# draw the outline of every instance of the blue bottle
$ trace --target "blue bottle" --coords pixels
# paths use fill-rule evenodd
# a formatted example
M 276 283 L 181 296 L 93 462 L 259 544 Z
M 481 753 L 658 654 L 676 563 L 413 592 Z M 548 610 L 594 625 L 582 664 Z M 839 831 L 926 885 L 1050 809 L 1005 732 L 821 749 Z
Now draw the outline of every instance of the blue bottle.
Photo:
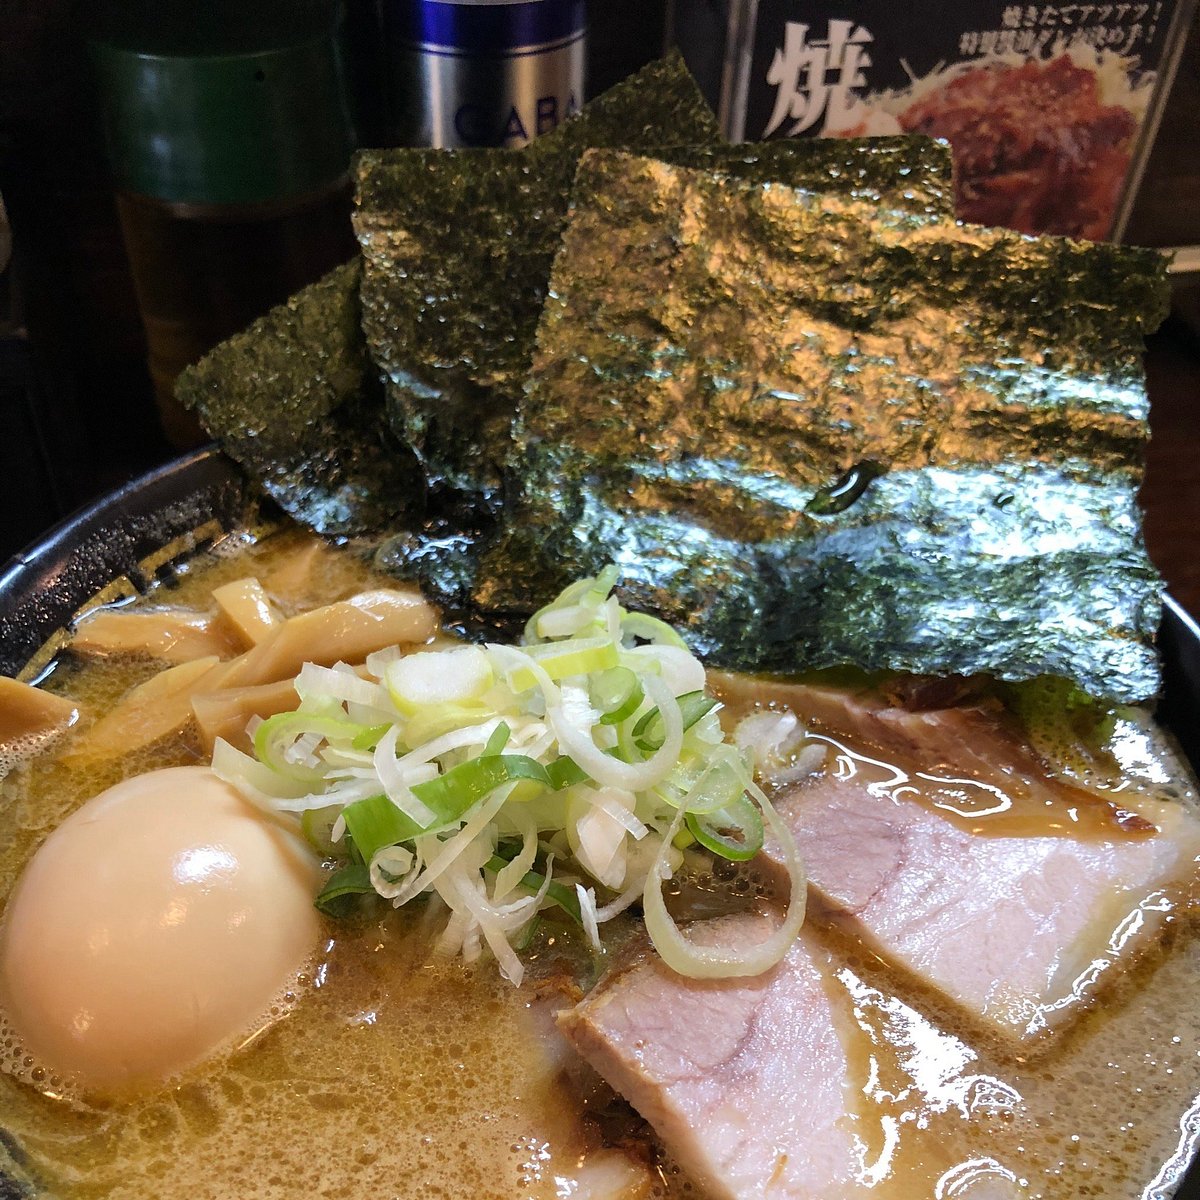
M 518 148 L 552 129 L 583 105 L 586 17 L 584 0 L 387 0 L 384 18 L 388 52 L 395 144 L 450 148 L 480 146 Z

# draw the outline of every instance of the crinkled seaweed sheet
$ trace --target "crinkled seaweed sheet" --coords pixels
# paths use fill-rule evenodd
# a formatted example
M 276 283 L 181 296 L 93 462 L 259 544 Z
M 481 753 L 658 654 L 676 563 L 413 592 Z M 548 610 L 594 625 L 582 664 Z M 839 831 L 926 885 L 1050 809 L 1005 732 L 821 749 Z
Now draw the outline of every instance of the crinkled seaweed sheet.
M 776 180 L 942 216 L 953 212 L 952 169 L 948 146 L 924 138 L 718 146 L 715 122 L 679 61 L 668 59 L 606 93 L 571 120 L 518 154 L 502 150 L 443 151 L 403 149 L 365 152 L 357 160 L 355 225 L 364 255 L 362 301 L 366 338 L 385 384 L 390 426 L 417 453 L 432 486 L 461 493 L 468 504 L 490 506 L 500 501 L 512 423 L 529 373 L 536 331 L 568 207 L 571 184 L 581 154 L 590 146 L 645 150 L 682 165 L 705 166 L 761 182 Z M 646 94 L 653 96 L 661 118 L 647 122 Z
M 1152 640 L 1161 587 L 1142 549 L 1135 495 L 1146 428 L 1140 339 L 1161 317 L 1165 285 L 1156 255 L 953 226 L 946 148 L 919 140 L 673 147 L 641 160 L 596 151 L 586 157 L 568 224 L 569 178 L 589 142 L 582 116 L 545 140 L 545 168 L 531 152 L 482 154 L 475 185 L 448 164 L 474 157 L 399 150 L 360 164 L 360 232 L 379 269 L 370 352 L 362 334 L 357 264 L 333 273 L 186 373 L 179 394 L 286 510 L 325 534 L 404 532 L 389 541 L 383 560 L 429 587 L 475 628 L 523 616 L 574 575 L 618 561 L 628 597 L 682 623 L 714 664 L 787 672 L 836 663 L 937 673 L 1062 674 L 1100 696 L 1133 701 L 1157 688 Z M 669 121 L 638 120 L 639 106 L 619 96 L 611 111 L 637 148 L 670 141 Z M 694 109 L 686 86 L 672 94 L 709 141 L 711 119 Z M 495 237 L 456 246 L 459 225 L 490 228 Z M 542 169 L 555 183 L 528 183 Z
M 372 351 L 363 330 L 362 261 L 337 269 L 211 352 L 177 381 L 176 396 L 285 511 L 323 534 L 349 536 L 422 526 L 428 514 L 426 483 L 451 477 L 468 487 L 465 503 L 443 502 L 439 527 L 449 532 L 431 548 L 470 541 L 497 478 L 482 448 L 508 438 L 510 409 L 496 409 L 509 358 L 526 368 L 578 156 L 589 143 L 643 148 L 669 140 L 704 143 L 718 140 L 716 120 L 678 54 L 670 56 L 617 85 L 536 145 L 537 157 L 509 151 L 390 151 L 364 154 L 359 161 L 360 232 L 369 251 L 365 268 L 381 277 L 367 290 Z M 905 170 L 940 199 L 950 195 L 950 160 L 926 148 Z M 393 237 L 408 243 L 427 234 L 430 253 L 392 262 L 385 252 Z M 421 380 L 435 379 L 444 359 L 457 383 L 439 391 Z M 869 186 L 882 168 L 861 165 L 862 187 Z M 387 279 L 399 271 L 405 278 L 393 297 Z M 382 386 L 372 353 L 388 383 Z
M 678 56 L 652 64 L 583 107 L 583 111 L 518 153 L 502 149 L 472 149 L 455 152 L 407 148 L 361 152 L 357 158 L 354 224 L 363 252 L 362 304 L 366 338 L 386 388 L 388 422 L 416 452 L 431 484 L 465 493 L 469 503 L 491 503 L 499 496 L 501 459 L 508 446 L 511 419 L 527 373 L 538 320 L 578 158 L 588 146 L 646 149 L 671 139 L 686 143 L 712 143 L 719 137 L 715 118 Z
M 503 504 L 520 485 L 521 464 L 513 458 L 513 427 L 532 365 L 536 334 L 568 210 L 573 176 L 589 137 L 617 137 L 633 118 L 620 86 L 569 124 L 522 152 L 478 151 L 456 158 L 437 151 L 382 151 L 360 160 L 357 223 L 364 250 L 363 310 L 368 341 L 384 381 L 389 426 L 420 457 L 433 497 L 430 522 L 397 540 L 388 559 L 395 570 L 413 574 L 453 607 L 462 607 L 473 588 L 477 546 L 504 520 Z M 932 222 L 952 217 L 954 198 L 949 146 L 919 136 L 874 139 L 785 141 L 761 144 L 672 146 L 652 151 L 661 159 L 762 185 L 776 181 L 809 194 L 833 194 L 909 212 L 915 221 Z M 446 212 L 472 214 L 473 239 L 445 217 Z
M 359 299 L 360 262 L 354 260 L 330 273 L 219 346 L 180 375 L 175 396 L 199 416 L 205 428 L 286 513 L 327 535 L 352 535 L 402 526 L 420 516 L 423 484 L 419 467 L 410 449 L 392 435 L 382 417 L 382 395 L 362 336 Z
M 781 186 L 759 186 L 614 151 L 585 154 L 542 322 L 513 454 L 519 486 L 497 540 L 486 550 L 470 601 L 480 612 L 527 612 L 571 579 L 616 561 L 627 597 L 682 625 L 708 662 L 740 669 L 787 672 L 842 664 L 940 674 L 992 673 L 1004 679 L 1066 676 L 1094 695 L 1129 703 L 1152 696 L 1160 680 L 1152 640 L 1161 606 L 1161 584 L 1144 550 L 1136 499 L 1147 432 L 1142 340 L 1165 312 L 1165 275 L 1156 253 L 965 226 Z

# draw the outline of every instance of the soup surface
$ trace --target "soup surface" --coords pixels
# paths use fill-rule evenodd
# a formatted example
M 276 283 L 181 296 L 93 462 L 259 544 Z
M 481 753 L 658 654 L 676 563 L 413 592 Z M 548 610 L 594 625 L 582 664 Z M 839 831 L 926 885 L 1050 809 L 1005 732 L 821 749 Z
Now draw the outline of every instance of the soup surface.
M 74 1095 L 24 1053 L 15 1030 L 3 1027 L 0 1108 L 11 1172 L 60 1197 L 476 1196 L 503 1200 L 580 1195 L 697 1195 L 655 1144 L 648 1128 L 580 1063 L 553 1031 L 553 1011 L 575 1000 L 603 969 L 564 925 L 546 922 L 524 954 L 531 968 L 520 990 L 503 981 L 488 959 L 473 967 L 430 960 L 434 913 L 378 906 L 342 922 L 326 921 L 320 951 L 265 1016 L 221 1057 L 151 1094 L 124 1100 Z M 885 1195 L 960 1197 L 1010 1194 L 1046 1198 L 1169 1195 L 1200 1123 L 1200 1018 L 1196 1008 L 1200 947 L 1189 897 L 1176 897 L 1162 947 L 1109 987 L 1062 1038 L 1020 1052 L 992 1042 L 845 939 L 823 934 L 843 963 L 835 975 L 852 1047 L 852 1089 L 865 1173 Z M 203 761 L 197 745 L 185 737 L 125 758 L 72 767 L 53 752 L 16 765 L 0 786 L 0 896 L 6 899 L 20 871 L 50 830 L 85 800 L 122 778 L 156 767 Z M 234 539 L 209 558 L 197 560 L 151 598 L 154 603 L 208 609 L 211 589 L 224 581 L 276 572 L 303 549 L 304 535 L 288 530 L 257 542 Z M 133 660 L 77 661 L 65 655 L 45 685 L 82 703 L 81 728 L 157 667 Z M 677 912 L 693 916 L 740 906 L 757 889 L 753 876 L 697 877 L 677 890 Z M 318 581 L 296 606 L 329 602 L 382 581 L 350 551 L 325 556 Z M 588 1163 L 604 1161 L 614 1148 L 632 1155 L 622 1191 L 588 1192 Z M 609 961 L 642 952 L 639 924 L 634 916 L 609 931 Z

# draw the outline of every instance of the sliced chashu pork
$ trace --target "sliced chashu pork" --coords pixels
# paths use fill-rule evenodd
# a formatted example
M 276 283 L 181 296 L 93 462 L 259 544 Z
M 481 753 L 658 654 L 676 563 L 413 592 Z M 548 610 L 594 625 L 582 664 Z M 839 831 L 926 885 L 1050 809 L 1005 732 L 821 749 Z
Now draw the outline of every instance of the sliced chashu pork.
M 587 1061 L 648 1120 L 682 1168 L 714 1197 L 850 1198 L 868 1194 L 856 1181 L 859 1165 L 847 1120 L 849 1067 L 827 986 L 829 959 L 803 933 L 782 964 L 752 979 L 701 981 L 682 978 L 653 957 L 605 980 L 579 1006 L 560 1015 L 559 1026 Z M 767 937 L 772 920 L 748 913 L 691 926 L 690 935 L 698 941 L 728 945 Z
M 897 964 L 992 1028 L 1023 1039 L 1064 1022 L 1117 963 L 1126 964 L 1150 942 L 1196 872 L 1200 825 L 1190 808 L 1178 802 L 1140 797 L 1136 815 L 1038 773 L 1037 758 L 996 715 L 984 709 L 961 707 L 916 712 L 834 689 L 765 685 L 764 699 L 789 704 L 799 717 L 840 742 L 828 770 L 784 791 L 776 799 L 807 864 L 816 917 L 834 918 L 889 962 Z M 949 813 L 948 804 L 973 813 L 1007 797 L 1013 804 L 1007 812 L 965 818 Z M 1061 819 L 1074 808 L 1093 805 L 1092 816 L 1079 822 Z
M 671 1155 L 711 1200 L 849 1200 L 870 1195 L 881 1200 L 925 1200 L 944 1193 L 940 1182 L 962 1172 L 958 1151 L 945 1145 L 946 1126 L 928 1130 L 915 1078 L 886 1090 L 883 1108 L 867 1094 L 878 1090 L 872 1048 L 858 1024 L 837 960 L 804 930 L 783 962 L 755 978 L 702 981 L 679 976 L 651 954 L 628 969 L 611 972 L 579 1006 L 559 1015 L 559 1027 L 588 1062 L 648 1120 Z M 697 942 L 733 947 L 767 937 L 777 918 L 747 912 L 690 925 L 689 936 Z M 971 1176 L 952 1192 L 960 1200 L 1009 1200 L 1019 1194 L 1014 1174 L 989 1157 L 968 1149 Z M 939 1040 L 940 1060 L 955 1059 L 969 1076 L 973 1055 L 954 1040 L 928 1030 L 923 1046 Z M 897 1067 L 921 1055 L 910 1045 L 898 1052 Z M 921 1024 L 912 1011 L 906 1024 Z

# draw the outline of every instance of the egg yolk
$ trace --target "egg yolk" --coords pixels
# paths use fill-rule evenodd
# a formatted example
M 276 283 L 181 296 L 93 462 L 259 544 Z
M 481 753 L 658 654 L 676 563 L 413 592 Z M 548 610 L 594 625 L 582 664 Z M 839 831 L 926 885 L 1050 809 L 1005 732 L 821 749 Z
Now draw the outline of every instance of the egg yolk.
M 203 766 L 159 770 L 122 782 L 86 803 L 49 836 L 28 865 L 8 905 L 0 938 L 0 999 L 27 1052 L 43 1066 L 86 1090 L 123 1090 L 164 1081 L 252 1031 L 317 948 L 321 927 L 312 903 L 320 870 L 303 844 L 262 817 L 228 785 Z

